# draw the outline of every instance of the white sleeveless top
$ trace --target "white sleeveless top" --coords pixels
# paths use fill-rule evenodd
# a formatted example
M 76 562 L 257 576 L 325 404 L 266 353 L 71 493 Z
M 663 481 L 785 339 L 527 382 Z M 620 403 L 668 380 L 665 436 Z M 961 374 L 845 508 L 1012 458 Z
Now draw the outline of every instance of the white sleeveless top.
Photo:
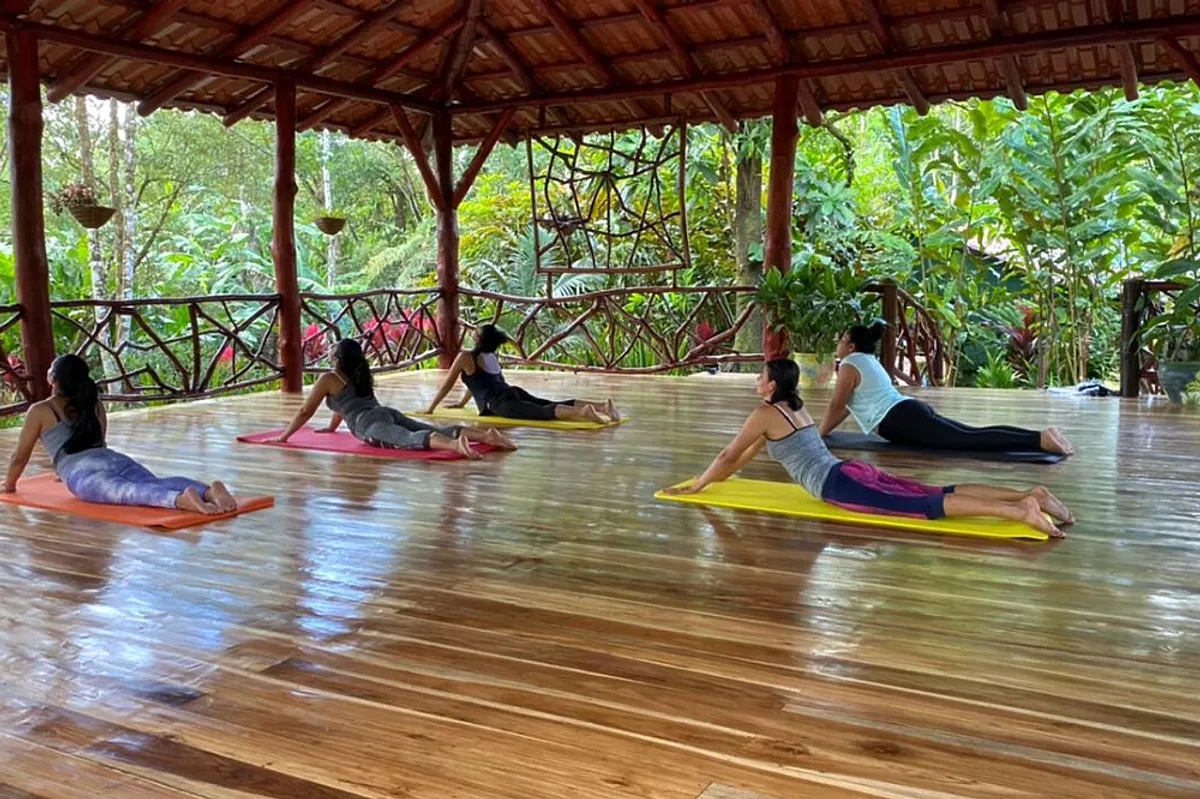
M 848 403 L 848 409 L 863 433 L 873 433 L 885 416 L 894 406 L 907 399 L 895 388 L 890 377 L 875 356 L 854 352 L 842 360 L 841 367 L 851 366 L 860 374 L 860 381 Z

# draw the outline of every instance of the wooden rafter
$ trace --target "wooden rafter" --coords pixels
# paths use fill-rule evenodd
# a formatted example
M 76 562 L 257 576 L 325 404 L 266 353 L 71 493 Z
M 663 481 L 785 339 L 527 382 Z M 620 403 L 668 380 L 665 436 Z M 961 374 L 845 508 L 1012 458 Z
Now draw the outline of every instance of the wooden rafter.
M 391 5 L 355 22 L 353 27 L 326 48 L 313 53 L 296 65 L 296 70 L 317 72 L 344 55 L 347 51 L 365 41 L 392 21 L 395 16 L 409 4 L 407 0 L 398 0 Z M 232 125 L 248 117 L 268 100 L 273 92 L 269 87 L 257 91 L 247 100 L 224 116 L 224 124 Z
M 552 93 L 532 98 L 508 98 L 461 106 L 453 110 L 457 114 L 475 114 L 499 111 L 509 107 L 527 107 L 530 103 L 568 105 L 621 101 L 635 98 L 683 92 L 694 92 L 764 83 L 785 74 L 814 79 L 1002 58 L 1006 56 L 1032 54 L 1054 49 L 1070 49 L 1188 37 L 1200 35 L 1200 14 L 1180 17 L 1131 21 L 1116 25 L 1095 25 L 1072 30 L 1051 30 L 1012 36 L 996 41 L 972 41 L 919 50 L 891 53 L 879 53 L 827 61 L 800 63 L 730 74 L 708 76 L 695 80 L 673 80 L 626 86 Z
M 662 12 L 653 0 L 634 0 L 646 21 L 652 26 L 663 40 L 671 53 L 672 60 L 687 78 L 698 78 L 701 73 L 700 65 L 694 53 L 687 49 Z M 701 97 L 725 127 L 731 132 L 736 132 L 738 123 L 723 102 L 714 92 L 701 93 Z
M 461 15 L 456 15 L 437 28 L 428 32 L 411 46 L 390 61 L 380 65 L 361 82 L 374 86 L 396 75 L 407 64 L 446 37 L 457 31 L 465 21 Z M 324 104 L 299 123 L 301 131 L 310 128 L 325 119 L 332 113 L 343 107 L 348 103 L 335 99 Z M 386 118 L 386 110 L 379 113 Z
M 445 74 L 440 94 L 448 102 L 453 100 L 460 80 L 475 44 L 478 33 L 477 27 L 483 12 L 483 0 L 468 0 L 463 23 L 459 30 L 453 47 L 447 52 Z
M 480 143 L 476 152 L 467 168 L 459 179 L 454 192 L 453 203 L 456 208 L 465 197 L 492 150 L 511 122 L 516 113 L 516 109 L 508 109 L 498 118 L 487 135 Z
M 1130 102 L 1135 101 L 1139 96 L 1137 63 L 1131 46 L 1127 43 L 1118 45 L 1113 48 L 1116 53 L 1125 97 Z M 1109 22 L 1122 22 L 1129 16 L 1125 0 L 1105 0 Z
M 51 102 L 58 102 L 78 91 L 110 65 L 113 58 L 97 53 L 88 53 L 68 72 L 59 78 L 47 91 L 47 99 Z M 125 41 L 138 41 L 159 31 L 179 10 L 187 0 L 160 0 L 135 19 L 121 26 L 114 36 Z
M 1172 36 L 1163 36 L 1158 39 L 1159 44 L 1163 46 L 1173 57 L 1188 77 L 1196 84 L 1200 86 L 1200 62 L 1195 55 Z
M 1004 76 L 1008 95 L 1017 109 L 1023 111 L 1028 108 L 1028 101 L 1019 64 L 1015 56 L 1009 56 L 1000 59 L 1001 71 Z M 989 38 L 993 40 L 1000 40 L 1008 31 L 1008 25 L 1007 18 L 1000 8 L 998 0 L 983 0 L 984 18 Z
M 786 36 L 766 0 L 752 0 L 749 4 L 759 17 L 761 24 L 765 27 L 767 43 L 777 66 L 784 66 L 793 62 L 792 53 Z M 823 125 L 823 113 L 811 82 L 805 79 L 799 81 L 797 88 L 798 102 L 808 124 L 814 128 Z
M 264 20 L 242 35 L 220 48 L 212 56 L 222 58 L 234 58 L 260 47 L 268 37 L 311 9 L 309 0 L 285 0 L 282 4 Z M 212 76 L 196 72 L 185 72 L 168 80 L 165 85 L 156 90 L 138 105 L 138 113 L 144 117 L 168 103 L 180 94 L 211 79 Z
M 481 19 L 477 24 L 479 32 L 490 44 L 512 73 L 517 83 L 528 96 L 534 94 L 541 86 L 517 51 L 509 43 L 503 33 L 495 29 L 485 20 Z M 546 110 L 557 125 L 571 125 L 570 118 L 556 109 L 551 108 Z
M 876 0 L 858 0 L 866 18 L 869 28 L 877 40 L 881 51 L 885 54 L 895 52 L 895 44 L 886 20 Z M 895 70 L 895 77 L 907 96 L 914 109 L 922 116 L 928 113 L 931 106 L 912 71 L 908 69 Z
M 421 142 L 420 137 L 412 125 L 403 109 L 393 106 L 390 111 L 398 126 L 402 138 L 412 155 L 432 202 L 437 210 L 445 210 L 445 203 L 448 198 L 443 197 L 439 183 L 431 167 L 426 151 Z
M 17 22 L 0 16 L 0 32 L 21 27 L 34 32 L 38 39 L 130 61 L 155 64 L 257 82 L 273 84 L 288 80 L 311 92 L 384 105 L 396 105 L 431 114 L 437 107 L 422 99 L 408 94 L 355 83 L 351 83 L 269 66 L 218 58 L 132 42 L 122 41 L 47 24 L 25 21 Z

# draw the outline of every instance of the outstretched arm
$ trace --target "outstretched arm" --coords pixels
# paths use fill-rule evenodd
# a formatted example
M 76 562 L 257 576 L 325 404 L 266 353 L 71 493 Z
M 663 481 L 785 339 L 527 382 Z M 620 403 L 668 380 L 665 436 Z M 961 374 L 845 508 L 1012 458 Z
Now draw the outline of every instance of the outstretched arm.
M 343 417 L 339 414 L 334 413 L 331 418 L 330 421 L 326 427 L 318 429 L 316 432 L 321 433 L 334 433 L 342 423 Z
M 468 362 L 473 359 L 470 353 L 461 352 L 452 364 L 435 397 L 427 409 L 427 413 L 432 414 L 453 388 L 457 379 L 462 372 L 467 370 Z
M 32 408 L 26 416 L 16 446 L 11 455 L 7 472 L 3 487 L 3 493 L 14 493 L 17 488 L 17 483 L 27 465 L 41 433 L 44 427 L 44 416 L 45 408 L 39 405 Z
M 448 404 L 447 407 L 454 408 L 462 408 L 468 403 L 472 396 L 470 389 L 464 389 L 463 395 L 456 402 Z
M 764 422 L 761 415 L 753 413 L 746 421 L 737 435 L 716 457 L 702 474 L 689 486 L 672 489 L 668 489 L 668 493 L 682 494 L 699 492 L 712 483 L 724 481 L 737 472 L 757 454 L 765 443 L 765 435 Z
M 839 370 L 833 395 L 818 427 L 819 433 L 823 438 L 827 436 L 843 422 L 849 414 L 848 404 L 861 379 L 858 370 L 851 365 L 843 363 Z
M 331 392 L 332 382 L 339 380 L 334 375 L 325 375 L 319 379 L 310 391 L 303 404 L 297 411 L 290 424 L 281 435 L 271 440 L 274 443 L 284 443 L 307 423 L 319 408 L 322 402 Z

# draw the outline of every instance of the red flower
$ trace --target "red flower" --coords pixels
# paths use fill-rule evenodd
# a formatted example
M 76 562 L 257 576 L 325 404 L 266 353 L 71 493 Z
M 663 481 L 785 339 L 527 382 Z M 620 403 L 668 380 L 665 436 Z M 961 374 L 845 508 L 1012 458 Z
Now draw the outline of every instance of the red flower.
M 232 344 L 227 343 L 220 352 L 218 358 L 218 363 L 223 365 L 231 363 L 234 357 L 234 352 Z
M 305 329 L 302 341 L 302 347 L 306 362 L 313 362 L 324 356 L 328 350 L 328 342 L 326 337 L 318 324 L 314 323 Z
M 5 386 L 11 389 L 16 389 L 20 387 L 22 383 L 26 381 L 28 377 L 25 365 L 16 354 L 7 356 L 7 369 L 4 370 L 3 381 Z
M 705 342 L 715 336 L 717 332 L 712 324 L 705 320 L 701 320 L 696 327 L 695 336 L 697 343 Z

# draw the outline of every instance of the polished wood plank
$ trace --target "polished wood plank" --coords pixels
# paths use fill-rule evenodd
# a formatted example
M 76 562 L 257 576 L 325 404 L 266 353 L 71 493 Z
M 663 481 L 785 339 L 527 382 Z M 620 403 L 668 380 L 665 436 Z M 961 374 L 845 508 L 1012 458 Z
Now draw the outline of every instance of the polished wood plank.
M 654 502 L 653 490 L 702 469 L 755 403 L 749 376 L 587 377 L 533 374 L 521 382 L 545 395 L 618 398 L 631 420 L 621 428 L 592 432 L 513 431 L 522 451 L 477 462 L 394 462 L 236 445 L 234 435 L 282 425 L 298 399 L 269 394 L 112 415 L 112 442 L 160 471 L 226 479 L 243 493 L 275 493 L 277 508 L 173 535 L 77 521 L 36 510 L 0 508 L 0 667 L 0 799 L 55 799 L 102 795 L 219 799 L 318 797 L 776 799 L 795 797 L 1168 797 L 1200 795 L 1200 490 L 1200 415 L 1154 402 L 956 390 L 917 392 L 964 421 L 1061 426 L 1082 453 L 1056 466 L 934 461 L 910 455 L 868 454 L 865 459 L 927 481 L 1044 482 L 1076 509 L 1080 522 L 1063 543 L 1044 545 L 951 539 Z M 415 407 L 432 396 L 439 374 L 430 372 L 384 379 L 380 394 L 399 407 Z M 782 480 L 778 466 L 762 461 L 747 469 L 751 476 Z M 828 395 L 817 391 L 808 401 L 818 413 Z M 49 468 L 40 452 L 31 470 Z

